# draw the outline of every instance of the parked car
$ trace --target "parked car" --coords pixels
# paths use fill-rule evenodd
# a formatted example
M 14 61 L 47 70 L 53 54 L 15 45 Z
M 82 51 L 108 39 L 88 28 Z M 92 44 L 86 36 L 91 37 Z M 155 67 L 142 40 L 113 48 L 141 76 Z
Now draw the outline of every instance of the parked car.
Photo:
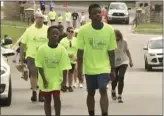
M 1 45 L 1 75 L 0 80 L 1 78 L 0 83 L 0 104 L 6 106 L 10 106 L 12 101 L 12 85 L 11 74 L 10 67 L 8 63 L 8 58 L 9 56 L 13 56 L 15 54 L 14 50 L 3 48 Z
M 111 23 L 115 21 L 116 22 L 120 22 L 118 23 L 126 22 L 124 23 L 129 24 L 129 11 L 127 11 L 131 9 L 132 8 L 128 8 L 126 4 L 127 3 L 121 2 L 111 2 L 108 8 L 108 23 Z
M 164 39 L 161 37 L 157 37 L 155 38 L 151 38 L 148 42 L 146 46 L 144 48 L 144 56 L 145 64 L 145 68 L 147 71 L 152 70 L 152 67 L 162 67 L 163 65 L 163 41 Z

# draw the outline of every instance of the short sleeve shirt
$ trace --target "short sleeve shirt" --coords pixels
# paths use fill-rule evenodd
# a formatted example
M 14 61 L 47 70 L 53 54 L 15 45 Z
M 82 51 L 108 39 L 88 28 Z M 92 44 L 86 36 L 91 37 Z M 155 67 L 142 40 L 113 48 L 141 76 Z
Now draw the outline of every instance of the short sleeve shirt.
M 103 28 L 100 30 L 96 30 L 92 27 L 91 23 L 89 23 L 81 27 L 77 37 L 77 45 L 78 49 L 83 50 L 84 50 L 83 63 L 84 74 L 94 75 L 99 74 L 106 73 L 110 73 L 111 66 L 110 64 L 108 52 L 109 51 L 115 50 L 117 47 L 117 45 L 114 30 L 111 26 L 105 23 L 104 24 Z
M 78 13 L 74 12 L 73 14 L 72 12 L 72 16 L 73 20 L 77 20 L 78 16 Z
M 128 50 L 128 46 L 126 41 L 125 40 L 121 40 L 117 42 L 118 47 L 115 51 L 115 67 L 117 67 L 123 64 L 128 64 L 129 63 L 129 59 L 126 52 Z
M 43 45 L 43 44 L 48 42 L 47 36 L 47 32 L 48 26 L 44 25 L 43 26 L 43 27 L 38 29 L 38 28 L 35 27 L 35 25 L 33 25 L 27 29 L 26 30 L 23 35 L 22 37 L 23 37 L 21 41 L 23 44 L 26 44 L 26 58 L 28 57 L 35 58 L 36 56 L 37 51 L 39 47 L 39 46 Z
M 76 37 L 74 37 L 70 40 L 66 37 L 64 38 L 60 41 L 60 46 L 61 44 L 64 48 L 65 46 L 66 51 L 67 49 L 68 55 L 74 56 L 71 58 L 70 57 L 70 61 L 73 65 L 74 64 L 76 63 L 77 55 L 77 42 L 75 41 L 77 41 Z
M 48 82 L 48 88 L 45 89 L 43 85 L 43 81 L 41 76 L 39 73 L 38 84 L 41 91 L 49 91 L 60 90 L 61 88 L 61 84 L 63 80 L 63 70 L 67 70 L 72 68 L 71 67 L 68 55 L 64 47 L 63 47 L 59 45 L 58 46 L 57 48 L 51 48 L 47 45 L 49 44 L 45 44 L 40 47 L 39 48 L 35 61 L 36 66 L 42 68 L 43 68 L 44 73 L 45 77 Z

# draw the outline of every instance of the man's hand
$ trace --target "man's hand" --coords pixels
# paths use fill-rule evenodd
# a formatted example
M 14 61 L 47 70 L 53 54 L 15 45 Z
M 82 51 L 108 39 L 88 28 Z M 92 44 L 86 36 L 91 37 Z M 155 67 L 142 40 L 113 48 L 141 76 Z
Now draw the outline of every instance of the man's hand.
M 111 71 L 110 77 L 111 81 L 113 81 L 117 78 L 116 77 L 115 71 Z
M 43 82 L 45 90 L 47 87 L 48 89 L 48 84 L 47 80 L 44 80 Z
M 133 62 L 131 60 L 129 63 L 130 67 L 133 67 Z

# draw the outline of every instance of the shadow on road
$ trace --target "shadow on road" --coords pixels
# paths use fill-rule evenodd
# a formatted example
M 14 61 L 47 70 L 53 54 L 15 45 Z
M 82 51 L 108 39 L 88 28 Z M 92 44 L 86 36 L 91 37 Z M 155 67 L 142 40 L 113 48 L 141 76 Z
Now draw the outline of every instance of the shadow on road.
M 134 68 L 127 70 L 130 72 L 148 72 L 146 73 L 151 72 L 157 72 L 162 73 L 163 71 L 163 69 L 152 69 L 151 71 L 147 71 L 143 68 Z

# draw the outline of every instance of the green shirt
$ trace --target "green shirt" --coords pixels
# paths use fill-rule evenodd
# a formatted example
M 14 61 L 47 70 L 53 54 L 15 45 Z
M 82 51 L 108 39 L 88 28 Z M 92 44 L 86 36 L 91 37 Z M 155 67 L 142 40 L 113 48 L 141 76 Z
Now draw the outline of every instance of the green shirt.
M 35 58 L 36 56 L 37 51 L 39 46 L 43 45 L 43 44 L 48 42 L 47 36 L 47 32 L 48 26 L 44 25 L 43 26 L 43 27 L 38 29 L 38 28 L 35 27 L 35 25 L 30 26 L 29 28 L 27 28 L 22 37 L 23 37 L 21 41 L 23 44 L 26 44 L 26 58 L 28 57 Z
M 76 41 L 77 41 L 76 37 L 74 37 L 70 40 L 66 37 L 64 38 L 60 41 L 60 43 L 63 47 L 64 46 L 67 51 L 69 56 L 73 56 L 71 57 L 70 58 L 70 62 L 73 64 L 75 64 L 77 59 L 77 45 Z
M 103 28 L 100 30 L 96 30 L 92 27 L 91 23 L 89 23 L 81 27 L 79 33 L 78 32 L 77 43 L 78 49 L 83 50 L 84 50 L 83 63 L 84 74 L 94 75 L 104 73 L 110 73 L 111 71 L 111 67 L 109 59 L 108 51 L 115 50 L 117 47 L 117 45 L 114 30 L 111 25 L 109 25 L 105 23 L 104 24 Z
M 45 44 L 40 47 L 39 48 L 35 61 L 36 66 L 42 68 L 43 68 L 45 77 L 48 82 L 48 88 L 45 89 L 43 85 L 43 81 L 41 76 L 39 73 L 38 84 L 41 91 L 47 91 L 60 90 L 61 88 L 61 84 L 63 80 L 63 70 L 67 70 L 72 68 L 71 67 L 67 52 L 66 52 L 65 48 L 59 45 L 58 46 L 57 48 L 51 48 L 47 45 L 49 44 Z

